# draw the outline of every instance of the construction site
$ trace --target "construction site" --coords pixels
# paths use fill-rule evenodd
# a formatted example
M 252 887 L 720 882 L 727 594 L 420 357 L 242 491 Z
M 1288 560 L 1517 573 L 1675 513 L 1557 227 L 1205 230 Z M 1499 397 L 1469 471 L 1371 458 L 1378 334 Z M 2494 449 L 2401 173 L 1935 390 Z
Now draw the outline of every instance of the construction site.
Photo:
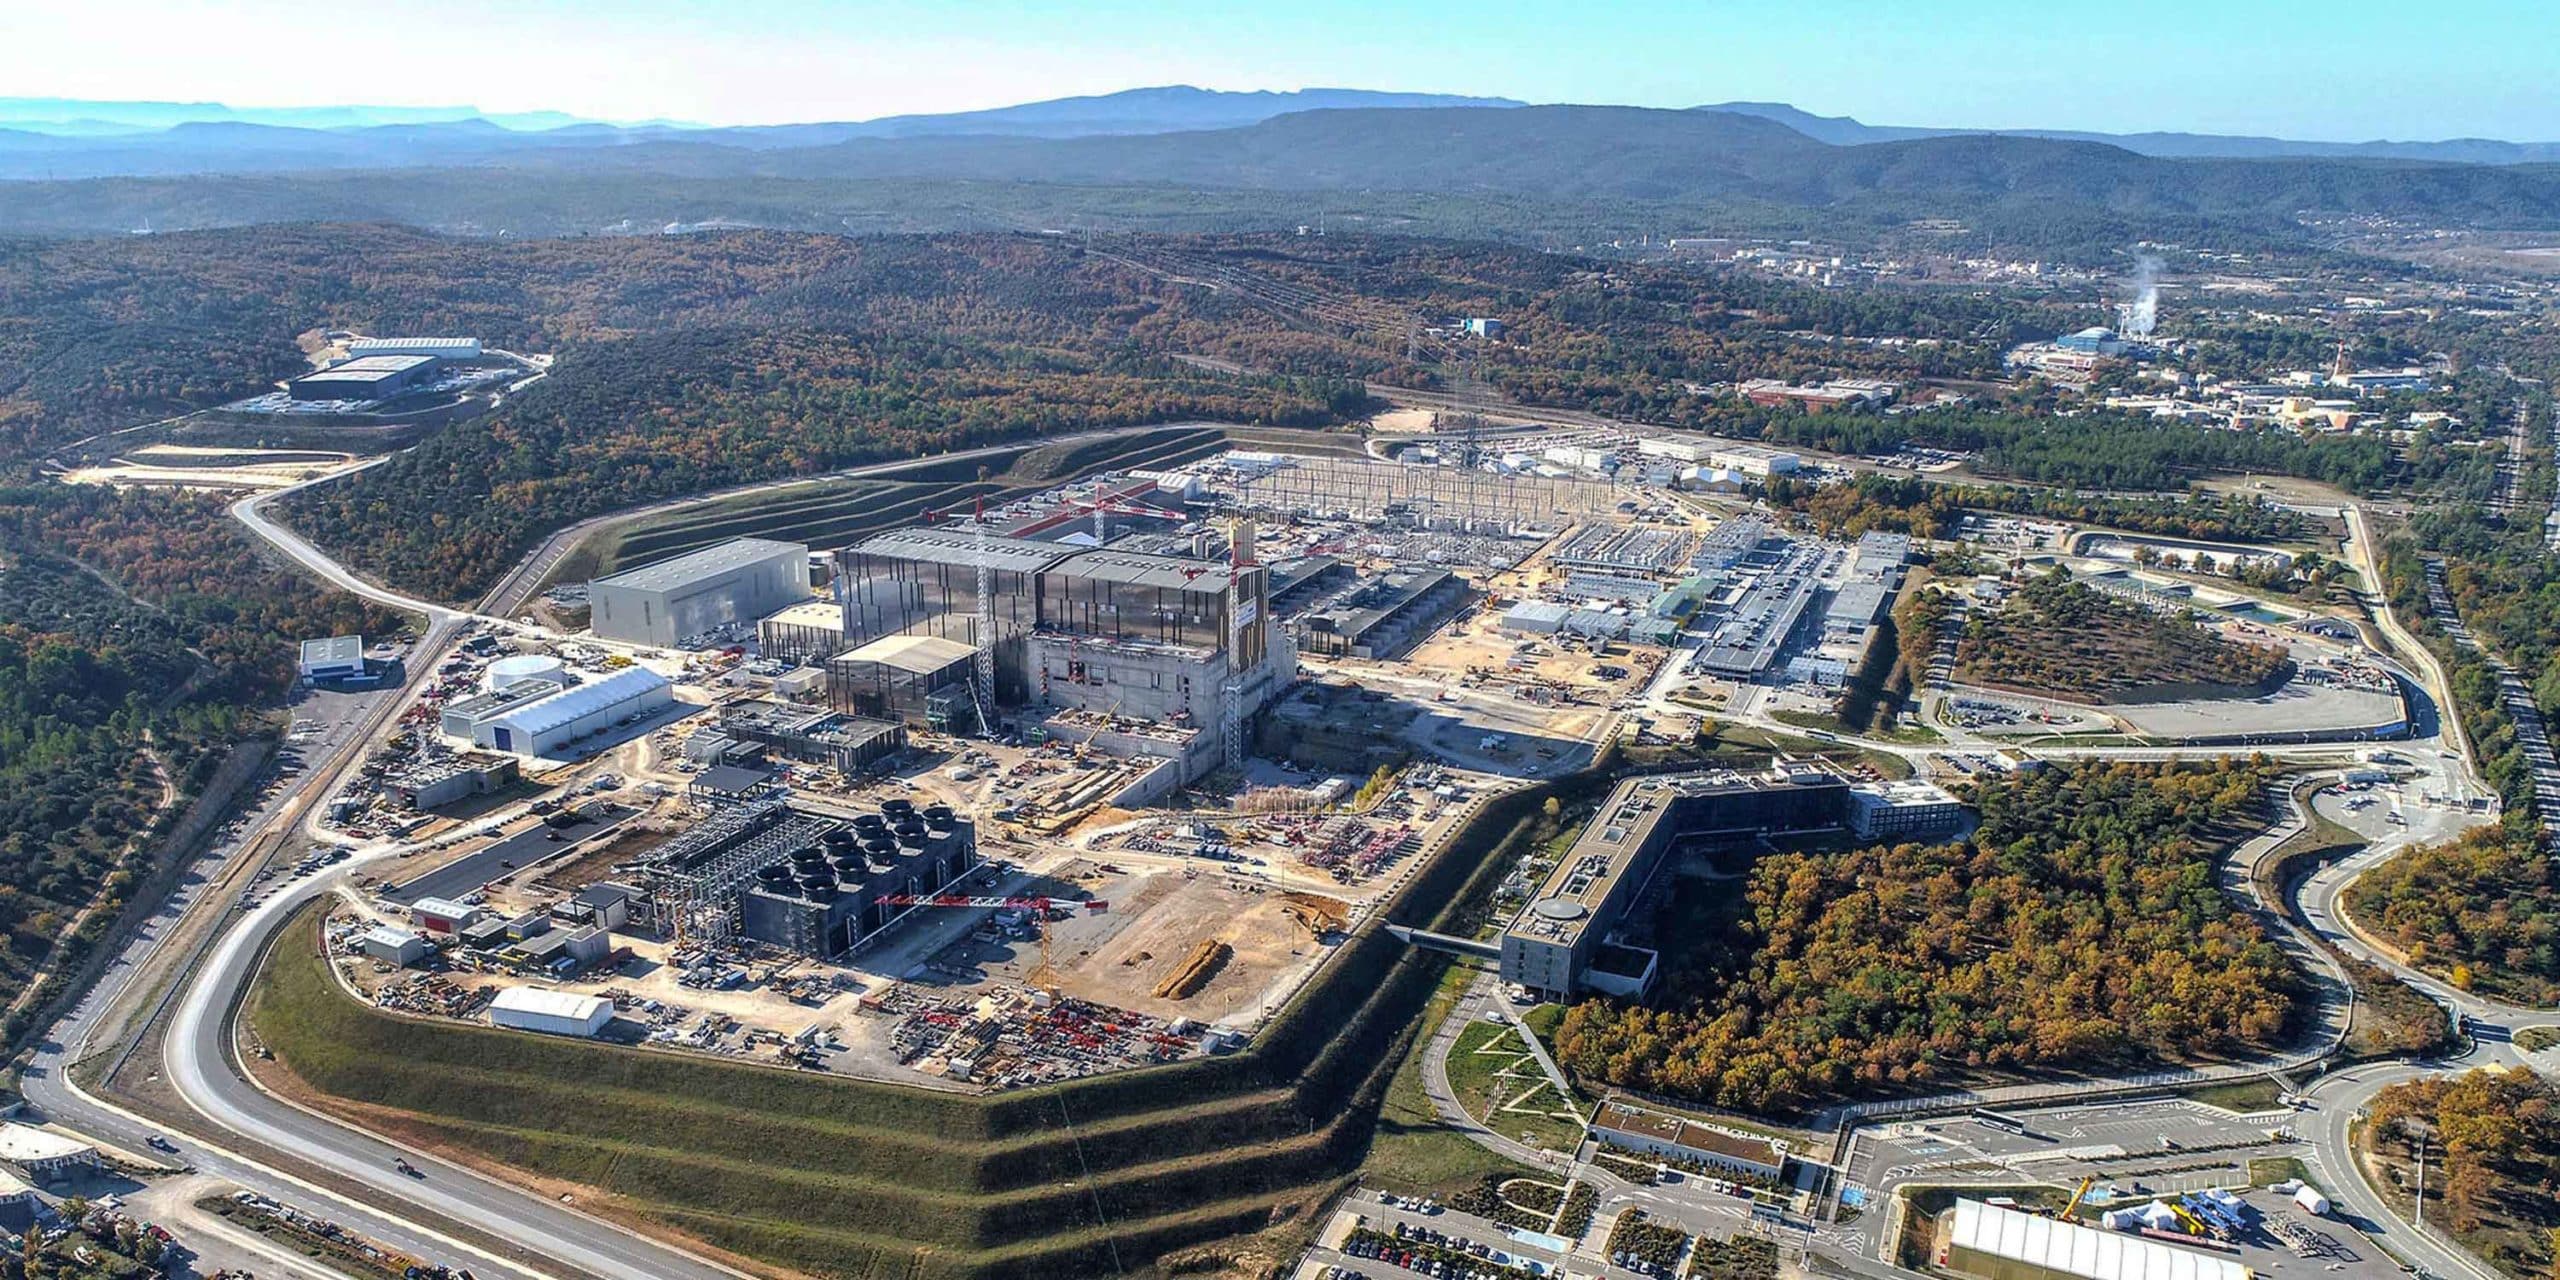
M 415 757 L 381 761 L 379 796 L 343 819 L 428 840 L 334 925 L 341 974 L 370 1000 L 408 1012 L 952 1088 L 1001 1089 L 1236 1049 L 1256 1033 L 1474 808 L 1522 780 L 1580 769 L 1685 658 L 1670 642 L 1694 611 L 1666 614 L 1669 630 L 1530 634 L 1514 624 L 1522 603 L 1554 599 L 1631 613 L 1727 567 L 1739 597 L 1773 574 L 1810 597 L 1846 551 L 1791 551 L 1764 527 L 1652 485 L 1520 472 L 1472 441 L 1393 462 L 1226 451 L 1157 471 L 1117 471 L 821 546 L 750 536 L 628 565 L 588 585 L 593 637 L 477 639 L 406 719 Z M 549 746 L 552 703 L 594 704 L 667 685 L 679 716 L 634 709 L 582 759 L 527 758 L 521 771 L 477 763 Z

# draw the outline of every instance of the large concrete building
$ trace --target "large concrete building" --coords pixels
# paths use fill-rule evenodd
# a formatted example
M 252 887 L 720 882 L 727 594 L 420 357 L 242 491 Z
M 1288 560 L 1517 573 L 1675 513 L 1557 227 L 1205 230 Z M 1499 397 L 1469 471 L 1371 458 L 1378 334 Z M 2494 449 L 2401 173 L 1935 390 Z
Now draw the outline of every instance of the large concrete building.
M 649 852 L 640 867 L 653 924 L 662 932 L 710 942 L 744 938 L 819 958 L 838 956 L 869 941 L 914 907 L 890 899 L 942 892 L 979 865 L 974 826 L 948 808 L 888 800 L 877 811 L 848 815 L 797 808 L 781 797 L 750 796 L 739 802 L 716 805 L 703 821 Z
M 1632 911 L 1672 854 L 1681 846 L 1864 826 L 1882 836 L 1915 836 L 1960 823 L 1962 810 L 1948 793 L 1927 784 L 1853 784 L 1827 771 L 1784 766 L 1762 773 L 1721 772 L 1642 777 L 1621 782 L 1499 938 L 1501 979 L 1560 1000 L 1591 991 L 1629 997 L 1644 996 L 1658 975 L 1655 951 L 1622 941 Z
M 432 355 L 368 355 L 345 361 L 288 381 L 289 398 L 300 401 L 381 401 L 397 396 L 427 381 L 442 362 Z
M 810 597 L 807 546 L 759 538 L 741 538 L 590 582 L 591 626 L 596 636 L 633 643 L 674 647 L 719 627 L 759 619 Z
M 1063 545 L 946 528 L 902 530 L 875 536 L 839 555 L 838 592 L 847 649 L 829 660 L 831 705 L 848 714 L 904 719 L 937 727 L 966 727 L 977 699 L 973 658 L 982 642 L 992 648 L 993 708 L 1074 709 L 1201 729 L 1186 777 L 1215 765 L 1222 740 L 1224 689 L 1232 675 L 1238 686 L 1238 712 L 1248 717 L 1295 676 L 1295 650 L 1267 606 L 1268 569 L 1181 556 Z M 978 599 L 978 556 L 985 557 L 988 599 Z

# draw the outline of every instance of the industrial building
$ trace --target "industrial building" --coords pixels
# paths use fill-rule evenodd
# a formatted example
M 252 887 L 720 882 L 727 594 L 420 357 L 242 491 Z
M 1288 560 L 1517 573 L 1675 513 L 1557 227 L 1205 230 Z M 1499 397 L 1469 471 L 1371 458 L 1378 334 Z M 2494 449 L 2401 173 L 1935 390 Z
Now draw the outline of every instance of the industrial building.
M 1961 808 L 1947 792 L 1925 783 L 1850 784 L 1832 773 L 1782 764 L 1767 773 L 1725 772 L 1632 778 L 1619 784 L 1500 938 L 1501 979 L 1560 1000 L 1588 991 L 1641 998 L 1657 976 L 1655 952 L 1616 940 L 1632 909 L 1672 852 L 1683 845 L 1866 826 L 1882 834 L 1913 835 L 1942 830 L 1961 822 Z
M 367 671 L 364 640 L 359 634 L 304 640 L 299 646 L 297 669 L 302 679 L 313 682 L 364 676 Z
M 367 930 L 357 939 L 356 949 L 359 954 L 401 968 L 415 965 L 432 953 L 432 944 L 424 934 L 413 929 L 389 925 L 380 925 Z
M 664 934 L 707 942 L 758 941 L 817 958 L 836 957 L 870 941 L 912 907 L 890 898 L 941 892 L 979 865 L 974 825 L 945 806 L 918 807 L 901 799 L 885 802 L 878 811 L 847 816 L 795 807 L 782 797 L 762 797 L 716 807 L 703 821 L 651 851 L 638 866 L 655 927 Z
M 599 1034 L 614 1018 L 614 1006 L 610 999 L 536 987 L 510 987 L 499 992 L 489 1008 L 491 1022 L 500 1027 L 591 1038 Z
M 593 580 L 589 585 L 591 628 L 598 637 L 640 644 L 674 647 L 721 627 L 761 618 L 810 596 L 807 546 L 759 538 L 739 538 L 656 563 Z
M 1360 582 L 1298 617 L 1292 631 L 1301 652 L 1369 659 L 1396 657 L 1458 611 L 1472 595 L 1466 580 L 1444 569 L 1394 572 Z
M 975 649 L 966 643 L 936 635 L 889 635 L 829 659 L 827 666 L 830 707 L 842 714 L 919 724 L 942 732 L 977 729 L 982 713 L 976 702 L 973 682 Z
M 494 659 L 483 671 L 479 686 L 483 692 L 492 692 L 526 681 L 546 681 L 558 687 L 567 687 L 575 682 L 564 661 L 556 656 L 540 654 L 518 654 Z
M 402 804 L 415 810 L 431 810 L 510 787 L 519 779 L 520 763 L 514 756 L 469 752 L 426 759 L 385 779 L 383 789 Z
M 1638 778 L 1621 783 L 1500 937 L 1501 979 L 1562 1000 L 1589 991 L 1641 998 L 1656 977 L 1657 955 L 1610 940 L 1672 849 L 1692 840 L 1838 828 L 1848 784 L 1827 772 L 1782 769 L 1754 775 L 1729 772 Z
M 1699 610 L 1693 623 L 1710 634 L 1695 660 L 1698 667 L 1717 675 L 1748 679 L 1766 672 L 1801 623 L 1816 590 L 1822 553 L 1814 547 L 1785 541 L 1777 552 L 1752 551 L 1747 558 L 1749 573 L 1740 562 L 1728 570 L 1724 593 Z
M 1625 1150 L 1692 1161 L 1712 1167 L 1773 1181 L 1782 1181 L 1788 1159 L 1786 1146 L 1772 1139 L 1648 1110 L 1614 1099 L 1603 1104 L 1591 1122 L 1592 1132 L 1602 1143 Z
M 843 773 L 853 774 L 903 750 L 908 742 L 906 726 L 895 720 L 851 715 L 828 709 L 762 699 L 729 704 L 714 730 L 732 741 L 766 746 L 772 754 L 791 761 L 829 766 Z
M 2170 1245 L 2146 1236 L 2099 1229 L 1972 1199 L 1958 1199 L 1937 1221 L 1930 1257 L 1936 1267 L 1982 1280 L 2252 1280 L 2253 1270 L 2234 1258 Z
M 100 1169 L 102 1163 L 99 1151 L 88 1143 L 26 1123 L 11 1121 L 0 1124 L 0 1165 L 6 1165 L 31 1182 L 49 1184 Z
M 483 355 L 482 342 L 476 338 L 448 337 L 356 338 L 347 344 L 348 354 L 358 358 L 377 356 L 426 356 L 453 361 L 476 360 Z
M 1944 834 L 1962 824 L 1963 806 L 1953 795 L 1936 785 L 1919 779 L 1859 784 L 1849 788 L 1845 825 L 1858 839 L 1876 841 Z
M 289 398 L 298 401 L 379 401 L 389 399 L 425 383 L 442 362 L 432 355 L 366 355 L 288 381 Z
M 632 666 L 565 689 L 546 680 L 530 680 L 448 705 L 441 714 L 441 728 L 451 736 L 468 739 L 475 747 L 525 756 L 559 759 L 575 753 L 578 745 L 600 734 L 672 706 L 675 702 L 670 681 L 647 668 Z
M 1268 606 L 1269 571 L 1265 567 L 1110 547 L 1089 549 L 948 527 L 901 530 L 875 536 L 839 554 L 838 595 L 848 649 L 829 658 L 830 706 L 844 713 L 964 730 L 997 708 L 1046 707 L 1157 721 L 1204 730 L 1184 768 L 1194 778 L 1223 758 L 1226 686 L 1236 684 L 1236 716 L 1246 719 L 1295 676 L 1295 651 Z M 974 663 L 982 644 L 989 650 L 993 696 L 978 688 Z M 988 598 L 977 595 L 983 566 Z
M 814 599 L 796 602 L 757 621 L 758 656 L 788 663 L 812 664 L 821 662 L 846 648 L 843 609 L 833 601 Z

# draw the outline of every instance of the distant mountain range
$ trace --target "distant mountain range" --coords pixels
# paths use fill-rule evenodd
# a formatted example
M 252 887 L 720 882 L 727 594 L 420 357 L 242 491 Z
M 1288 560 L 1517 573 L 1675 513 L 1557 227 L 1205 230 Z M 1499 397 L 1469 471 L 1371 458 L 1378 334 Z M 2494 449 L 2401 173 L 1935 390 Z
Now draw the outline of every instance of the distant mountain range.
M 2154 155 L 2116 139 L 1874 127 L 1756 103 L 1676 110 L 1556 105 L 1341 90 L 1245 95 L 1175 87 L 1031 104 L 983 112 L 844 123 L 713 129 L 591 123 L 518 131 L 484 118 L 310 128 L 245 121 L 193 122 L 140 133 L 73 135 L 0 130 L 0 176 L 80 181 L 0 181 L 0 234 L 89 234 L 291 221 L 395 220 L 466 234 L 550 235 L 747 227 L 839 232 L 1086 229 L 1265 230 L 1311 222 L 1568 245 L 1644 232 L 1871 236 L 1963 234 L 2028 255 L 2092 257 L 2144 237 L 2254 249 L 2312 244 L 2318 220 L 2373 215 L 2469 228 L 2560 230 L 2560 164 L 2460 162 L 2379 154 Z
M 2269 137 L 2171 132 L 2111 133 L 2065 130 L 1940 128 L 1865 124 L 1847 116 L 1820 116 L 1780 103 L 1729 102 L 1700 107 L 1696 110 L 1750 115 L 1772 120 L 1818 140 L 1838 146 L 1949 136 L 1992 135 L 2104 143 L 2145 155 L 2168 158 L 2255 158 L 2288 157 L 2363 158 L 2486 164 L 2560 163 L 2560 142 L 2516 142 L 2471 138 L 2430 141 L 2313 142 Z
M 1522 108 L 1511 99 L 1344 89 L 1236 93 L 1172 85 L 1030 103 L 979 111 L 770 126 L 708 127 L 669 122 L 609 123 L 556 112 L 483 113 L 469 107 L 234 108 L 218 104 L 0 98 L 0 178 L 29 179 L 424 167 L 559 160 L 562 153 L 611 149 L 633 152 L 616 165 L 682 152 L 797 151 L 855 142 L 959 137 L 1052 140 L 1238 130 L 1309 112 Z M 1784 104 L 1728 101 L 1675 114 L 1753 117 L 1834 148 L 1976 136 L 2095 143 L 2148 157 L 2214 159 L 2328 158 L 2514 165 L 2560 162 L 2560 144 L 2458 138 L 2448 141 L 2335 143 L 2180 133 L 2112 134 L 2047 130 L 1995 130 L 1869 125 L 1850 118 L 1815 115 Z M 1637 111 L 1617 108 L 1540 108 L 1555 111 Z M 698 155 L 679 166 L 695 169 L 708 161 Z

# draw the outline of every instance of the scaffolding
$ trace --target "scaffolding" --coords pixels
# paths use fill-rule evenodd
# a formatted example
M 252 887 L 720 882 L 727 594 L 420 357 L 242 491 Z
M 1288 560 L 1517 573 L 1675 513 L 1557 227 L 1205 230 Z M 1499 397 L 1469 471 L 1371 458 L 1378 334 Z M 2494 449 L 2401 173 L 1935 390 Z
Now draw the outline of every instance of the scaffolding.
M 740 932 L 738 895 L 760 869 L 781 860 L 834 825 L 831 820 L 794 813 L 780 797 L 718 808 L 702 821 L 653 850 L 641 865 L 652 887 L 650 910 L 652 927 L 681 943 L 729 944 Z
M 1621 502 L 1642 497 L 1635 488 L 1599 481 L 1544 476 L 1496 474 L 1477 467 L 1440 467 L 1304 458 L 1258 473 L 1237 473 L 1235 505 L 1244 512 L 1373 520 L 1409 519 L 1419 527 L 1510 533 L 1526 527 L 1554 529 L 1578 520 L 1616 515 Z

